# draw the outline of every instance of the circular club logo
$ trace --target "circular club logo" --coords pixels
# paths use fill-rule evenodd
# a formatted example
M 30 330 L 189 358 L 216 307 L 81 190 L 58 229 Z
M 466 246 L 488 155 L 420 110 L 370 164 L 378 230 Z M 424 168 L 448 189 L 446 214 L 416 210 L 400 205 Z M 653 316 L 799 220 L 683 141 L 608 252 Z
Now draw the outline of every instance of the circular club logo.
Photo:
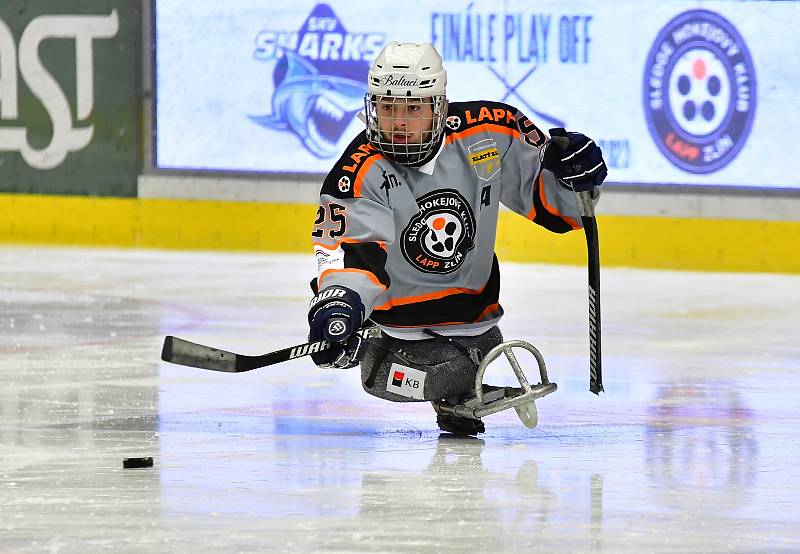
M 444 189 L 426 194 L 417 200 L 420 210 L 410 221 L 401 234 L 401 248 L 403 255 L 408 262 L 419 270 L 428 273 L 446 274 L 455 271 L 463 264 L 467 252 L 474 247 L 475 225 L 475 218 L 466 200 L 456 190 Z
M 688 172 L 702 174 L 714 172 L 731 162 L 745 144 L 751 128 L 756 106 L 756 80 L 754 64 L 746 45 L 735 27 L 720 15 L 706 10 L 690 10 L 675 17 L 662 29 L 649 52 L 645 67 L 643 92 L 644 110 L 651 136 L 662 153 L 676 166 Z
M 445 123 L 448 128 L 453 131 L 457 130 L 461 125 L 461 121 L 460 117 L 454 115 L 447 118 Z

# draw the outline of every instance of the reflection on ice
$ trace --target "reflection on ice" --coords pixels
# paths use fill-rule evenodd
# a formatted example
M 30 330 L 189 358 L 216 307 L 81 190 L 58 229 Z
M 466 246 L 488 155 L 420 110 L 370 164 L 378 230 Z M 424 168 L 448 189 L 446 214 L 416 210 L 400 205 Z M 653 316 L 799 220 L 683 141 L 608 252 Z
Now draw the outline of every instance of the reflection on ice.
M 726 494 L 730 493 L 745 494 L 754 486 L 758 470 L 758 442 L 751 424 L 755 415 L 745 404 L 742 395 L 730 385 L 720 380 L 712 385 L 704 382 L 688 382 L 660 387 L 656 398 L 648 410 L 645 446 L 645 459 L 648 475 L 662 490 L 671 492 L 669 500 L 676 501 L 675 492 L 680 492 L 682 498 L 695 493 L 716 490 Z M 748 498 L 736 498 L 736 505 L 742 505 Z

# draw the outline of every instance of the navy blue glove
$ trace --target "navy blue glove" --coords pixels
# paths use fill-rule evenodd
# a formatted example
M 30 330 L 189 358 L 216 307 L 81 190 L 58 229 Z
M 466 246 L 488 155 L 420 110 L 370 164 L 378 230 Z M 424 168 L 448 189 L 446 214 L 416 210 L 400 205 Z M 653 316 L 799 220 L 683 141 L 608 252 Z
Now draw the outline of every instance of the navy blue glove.
M 602 156 L 602 152 L 592 139 L 580 133 L 568 132 L 561 128 L 549 129 L 551 139 L 543 147 L 540 154 L 542 167 L 551 171 L 567 186 L 577 192 L 591 191 L 595 188 L 600 186 L 607 175 L 607 168 Z
M 361 326 L 364 316 L 364 306 L 358 294 L 349 288 L 340 286 L 331 286 L 319 292 L 311 301 L 308 317 L 310 331 L 309 342 L 324 340 L 332 342 L 332 347 L 324 351 L 311 354 L 313 361 L 321 368 L 348 368 L 357 365 L 366 350 L 366 342 L 356 332 Z

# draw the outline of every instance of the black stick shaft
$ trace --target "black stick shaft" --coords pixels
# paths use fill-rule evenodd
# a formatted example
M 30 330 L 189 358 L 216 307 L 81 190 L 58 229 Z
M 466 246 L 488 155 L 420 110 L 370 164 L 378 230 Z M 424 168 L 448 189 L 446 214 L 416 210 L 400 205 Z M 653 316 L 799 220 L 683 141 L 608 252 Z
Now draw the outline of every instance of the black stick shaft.
M 601 335 L 600 279 L 599 244 L 596 222 L 595 218 L 582 218 L 586 234 L 588 259 L 589 323 L 590 361 L 590 392 L 597 394 L 604 390 L 602 380 Z
M 294 346 L 266 354 L 253 356 L 238 354 L 203 345 L 172 336 L 166 336 L 163 344 L 161 359 L 168 362 L 186 366 L 223 372 L 234 373 L 244 372 L 298 358 L 329 349 L 332 345 L 327 341 L 317 341 Z M 365 339 L 376 337 L 379 333 L 378 327 L 368 327 L 357 331 Z
M 599 239 L 593 203 L 589 192 L 576 192 L 576 196 L 587 243 L 588 294 L 589 298 L 589 335 L 590 357 L 589 361 L 590 383 L 589 389 L 593 393 L 598 394 L 604 390 L 602 379 L 601 332 L 600 277 Z

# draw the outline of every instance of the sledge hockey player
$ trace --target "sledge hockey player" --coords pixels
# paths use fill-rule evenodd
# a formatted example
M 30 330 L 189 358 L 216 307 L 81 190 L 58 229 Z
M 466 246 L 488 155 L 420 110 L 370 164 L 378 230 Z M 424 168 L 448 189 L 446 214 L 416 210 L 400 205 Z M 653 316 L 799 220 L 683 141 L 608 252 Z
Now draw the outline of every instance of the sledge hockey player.
M 365 101 L 366 129 L 353 140 L 324 180 L 312 236 L 318 267 L 309 313 L 310 341 L 325 339 L 335 343 L 334 348 L 312 355 L 319 367 L 349 368 L 360 363 L 363 388 L 370 394 L 394 402 L 422 401 L 459 403 L 475 390 L 477 366 L 490 349 L 504 341 L 497 325 L 504 311 L 499 303 L 499 268 L 494 248 L 499 203 L 553 232 L 560 233 L 582 228 L 574 191 L 590 191 L 595 201 L 607 172 L 600 148 L 584 134 L 550 130 L 564 137 L 558 148 L 527 118 L 511 105 L 488 101 L 448 103 L 445 94 L 447 78 L 440 56 L 432 45 L 390 42 L 378 55 L 369 72 Z M 441 430 L 470 436 L 485 431 L 482 421 L 436 411 Z M 380 337 L 364 341 L 355 333 L 368 319 L 380 327 Z

